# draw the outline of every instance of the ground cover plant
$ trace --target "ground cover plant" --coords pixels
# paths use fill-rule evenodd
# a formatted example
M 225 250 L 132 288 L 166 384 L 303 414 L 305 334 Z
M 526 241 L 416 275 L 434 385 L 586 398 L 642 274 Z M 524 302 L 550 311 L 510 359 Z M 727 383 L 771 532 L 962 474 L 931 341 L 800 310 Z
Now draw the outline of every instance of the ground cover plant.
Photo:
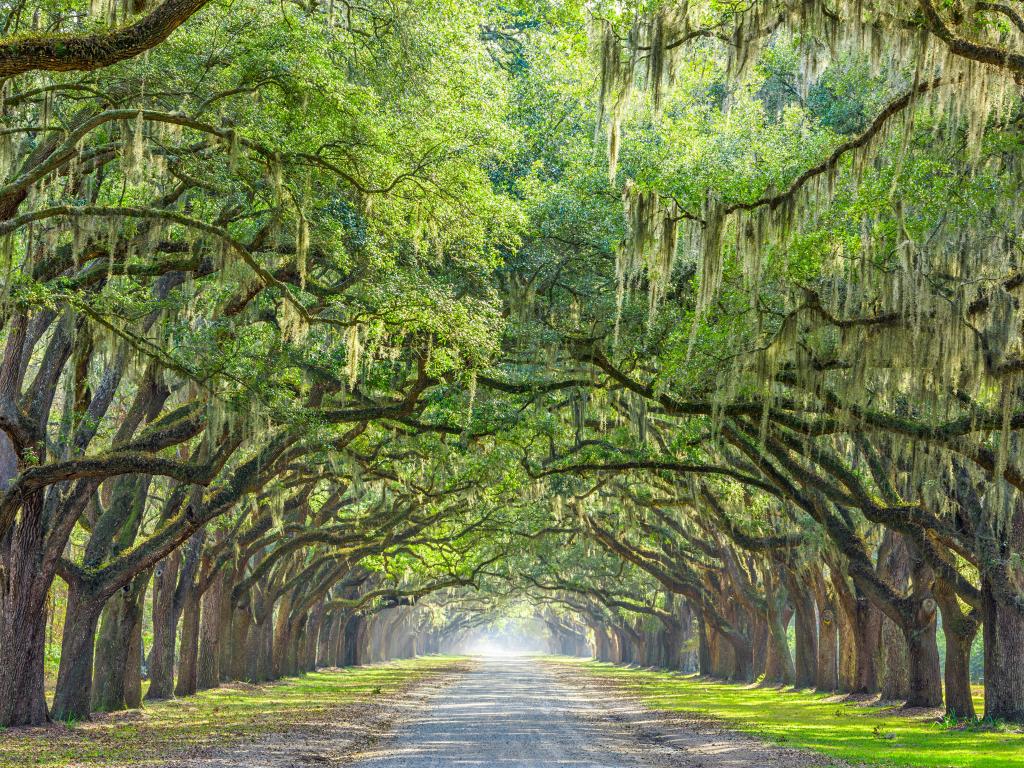
M 904 713 L 898 703 L 869 704 L 838 701 L 834 695 L 722 682 L 689 675 L 592 662 L 583 665 L 588 673 L 603 680 L 612 681 L 653 709 L 693 714 L 722 721 L 776 743 L 814 750 L 858 765 L 923 766 L 930 768 L 992 768 L 1024 765 L 1024 734 L 1011 726 L 996 722 L 959 723 L 936 719 L 935 713 Z

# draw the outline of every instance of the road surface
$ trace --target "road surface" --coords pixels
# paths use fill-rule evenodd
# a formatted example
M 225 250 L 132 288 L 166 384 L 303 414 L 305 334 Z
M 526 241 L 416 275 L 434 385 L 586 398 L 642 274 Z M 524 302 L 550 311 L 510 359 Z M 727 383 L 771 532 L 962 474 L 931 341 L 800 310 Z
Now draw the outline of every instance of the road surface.
M 731 732 L 725 725 L 704 718 L 652 712 L 611 686 L 598 684 L 576 665 L 522 656 L 484 657 L 418 687 L 359 707 L 360 715 L 306 729 L 292 729 L 168 764 L 164 768 L 305 768 L 312 765 L 351 768 L 426 768 L 474 766 L 504 768 L 813 768 L 843 765 L 820 755 L 768 745 L 751 736 Z
M 437 766 L 498 766 L 502 768 L 552 768 L 559 765 L 577 768 L 635 768 L 667 765 L 668 749 L 654 742 L 640 743 L 634 738 L 623 738 L 621 723 L 608 719 L 599 694 L 584 694 L 560 682 L 550 668 L 530 657 L 485 657 L 477 666 L 454 683 L 427 698 L 422 711 L 396 724 L 396 732 L 353 761 L 352 768 L 433 768 Z

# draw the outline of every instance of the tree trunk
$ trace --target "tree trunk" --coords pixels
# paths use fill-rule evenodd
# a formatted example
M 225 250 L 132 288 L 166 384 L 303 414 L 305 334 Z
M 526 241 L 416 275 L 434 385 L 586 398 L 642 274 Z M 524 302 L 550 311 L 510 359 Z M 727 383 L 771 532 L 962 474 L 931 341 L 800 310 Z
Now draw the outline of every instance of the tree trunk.
M 855 630 L 857 681 L 855 692 L 865 694 L 877 693 L 879 691 L 878 678 L 877 657 L 882 613 L 865 597 L 858 594 Z
M 247 603 L 246 605 L 233 607 L 231 617 L 231 664 L 228 676 L 230 680 L 238 681 L 247 679 L 248 675 L 250 649 L 249 644 L 249 638 L 252 626 L 252 611 Z
M 150 685 L 145 697 L 148 702 L 173 697 L 174 683 L 174 648 L 177 620 L 175 605 L 175 595 L 181 559 L 180 551 L 175 550 L 156 566 L 153 582 L 152 615 L 153 641 L 149 657 L 149 675 Z
M 816 564 L 809 566 L 809 582 L 817 606 L 818 628 L 818 651 L 816 681 L 816 690 L 823 692 L 833 692 L 839 689 L 838 653 L 839 649 L 838 627 L 836 621 L 837 601 L 833 599 L 820 568 Z
M 350 620 L 347 613 L 341 612 L 336 617 L 334 623 L 334 637 L 331 642 L 331 660 L 330 665 L 336 667 L 344 667 L 346 650 L 345 646 L 346 638 L 346 628 Z
M 756 679 L 766 673 L 768 661 L 768 648 L 770 643 L 769 636 L 770 632 L 765 615 L 755 615 L 751 617 L 753 622 L 752 643 L 752 677 Z
M 985 710 L 985 719 L 1000 720 L 1015 723 L 1024 723 L 1024 612 L 1011 605 L 1002 604 L 997 601 L 991 584 L 987 578 L 983 578 L 982 585 L 983 628 L 985 652 L 984 658 Z
M 681 658 L 683 650 L 682 643 L 682 627 L 676 623 L 671 623 L 665 627 L 662 636 L 662 663 L 665 668 L 672 670 L 677 670 L 681 668 Z M 570 638 L 570 648 L 574 648 L 575 644 Z
M 908 643 L 905 635 L 895 623 L 887 617 L 883 617 L 881 631 L 882 666 L 881 683 L 881 695 L 883 699 L 889 701 L 906 700 L 910 694 L 910 678 L 908 648 Z
M 848 693 L 857 690 L 858 680 L 858 650 L 856 632 L 856 624 L 846 610 L 841 605 L 836 613 L 836 621 L 839 647 L 838 652 L 838 691 Z
M 839 634 L 835 611 L 827 604 L 822 604 L 819 615 L 818 669 L 817 667 L 816 686 L 817 690 L 824 692 L 833 692 L 839 690 Z
M 246 653 L 248 662 L 246 678 L 252 682 L 263 682 L 271 679 L 273 664 L 273 630 L 271 618 L 267 616 L 262 616 L 258 614 L 250 630 Z
M 60 720 L 77 721 L 89 719 L 92 700 L 92 682 L 94 647 L 96 629 L 102 605 L 97 603 L 89 591 L 89 587 L 78 581 L 72 581 L 69 585 L 61 651 L 61 657 L 52 710 L 53 717 Z
M 219 682 L 225 682 L 233 679 L 232 674 L 234 646 L 234 629 L 233 624 L 234 606 L 232 602 L 232 592 L 236 582 L 236 567 L 232 565 L 225 569 L 222 586 L 222 594 L 219 603 L 220 608 L 218 645 L 219 653 L 218 663 L 219 675 Z
M 796 688 L 813 688 L 816 682 L 818 657 L 817 640 L 817 619 L 814 599 L 795 573 L 786 568 L 785 576 L 790 598 L 795 610 L 795 675 L 794 684 Z
M 321 634 L 325 637 L 329 634 L 330 629 L 325 620 L 326 610 L 322 599 L 311 612 L 307 625 L 305 639 L 304 657 L 301 662 L 300 668 L 301 672 L 310 672 L 316 669 L 321 644 Z
M 929 598 L 924 601 L 918 612 L 918 626 L 905 633 L 909 655 L 909 694 L 906 706 L 931 708 L 943 706 L 942 680 L 940 674 L 940 662 L 936 638 L 936 602 Z
M 182 616 L 182 624 L 180 640 L 178 677 L 174 691 L 176 696 L 187 696 L 195 694 L 197 690 L 197 679 L 198 645 L 200 613 L 200 604 L 198 591 L 194 584 L 188 589 L 185 599 Z
M 125 671 L 125 677 L 124 694 L 126 707 L 130 709 L 139 708 L 142 704 L 142 678 L 141 669 L 143 656 L 142 619 L 142 613 L 141 606 L 145 603 L 144 594 L 140 598 L 140 609 L 138 619 L 135 623 L 131 636 Z
M 221 621 L 223 614 L 222 603 L 225 599 L 225 574 L 222 568 L 202 596 L 201 619 L 199 633 L 199 651 L 197 675 L 197 690 L 204 690 L 218 687 L 220 682 L 221 638 Z
M 932 595 L 932 586 L 935 580 L 934 572 L 924 560 L 916 546 L 909 544 L 908 548 L 912 561 L 912 597 L 916 606 L 909 623 L 905 623 L 903 628 L 908 650 L 909 672 L 909 694 L 906 706 L 932 708 L 941 707 L 943 703 L 942 681 L 936 635 L 937 615 L 937 604 Z
M 282 664 L 280 672 L 281 676 L 294 676 L 300 673 L 300 661 L 305 642 L 305 634 L 308 616 L 304 615 L 289 623 L 287 634 L 286 647 L 282 656 Z
M 290 623 L 289 618 L 292 603 L 291 596 L 286 594 L 279 600 L 276 623 L 273 632 L 273 645 L 271 675 L 271 679 L 277 679 L 285 675 L 286 659 L 290 643 L 289 638 Z
M 764 680 L 767 685 L 788 685 L 793 684 L 795 677 L 795 668 L 793 658 L 789 646 L 786 627 L 789 621 L 788 611 L 784 604 L 785 598 L 785 592 L 780 589 L 776 594 L 768 597 L 768 626 L 769 630 L 768 643 L 769 647 Z
M 356 626 L 355 640 L 352 651 L 353 665 L 361 665 L 367 663 L 369 655 L 370 626 L 368 621 L 361 618 Z
M 701 676 L 709 677 L 713 676 L 711 647 L 709 635 L 709 628 L 702 614 L 698 613 L 698 669 Z
M 857 632 L 857 601 L 842 569 L 831 559 L 829 565 L 830 581 L 834 590 L 836 610 L 836 620 L 839 644 L 838 674 L 839 682 L 839 691 L 848 693 L 857 690 L 858 677 L 857 662 L 858 653 Z
M 953 588 L 942 579 L 937 579 L 933 591 L 941 615 L 946 648 L 946 657 L 944 671 L 946 713 L 955 719 L 972 719 L 976 716 L 970 681 L 970 663 L 971 649 L 979 628 L 979 622 L 973 615 L 963 613 Z
M 316 650 L 316 658 L 314 664 L 315 669 L 334 665 L 335 656 L 333 652 L 337 639 L 339 612 L 325 610 L 320 628 Z
M 44 679 L 45 613 L 22 613 L 9 609 L 11 605 L 21 602 L 17 596 L 8 594 L 0 597 L 0 613 L 3 623 L 0 629 L 0 726 L 43 725 L 49 720 L 44 694 Z
M 137 625 L 141 618 L 141 602 L 148 577 L 148 573 L 138 577 L 111 597 L 103 608 L 98 645 L 95 656 L 92 692 L 92 704 L 94 711 L 115 711 L 127 708 L 125 697 L 127 667 L 131 664 L 137 665 L 139 660 L 130 654 Z
M 42 522 L 42 493 L 32 493 L 25 497 L 20 514 L 13 527 L 0 536 L 0 727 L 45 724 L 48 719 L 44 690 L 46 599 L 54 574 L 44 572 L 43 561 L 44 532 Z M 6 435 L 0 435 L 5 455 L 12 459 L 13 452 Z

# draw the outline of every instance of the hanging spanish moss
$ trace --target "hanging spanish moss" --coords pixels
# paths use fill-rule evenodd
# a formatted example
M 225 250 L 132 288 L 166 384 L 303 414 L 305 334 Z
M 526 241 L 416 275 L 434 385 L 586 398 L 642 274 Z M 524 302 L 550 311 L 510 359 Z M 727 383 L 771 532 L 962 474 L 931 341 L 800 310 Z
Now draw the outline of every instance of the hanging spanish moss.
M 627 228 L 627 237 L 616 251 L 616 329 L 619 324 L 624 298 L 631 286 L 638 284 L 641 278 L 646 278 L 648 297 L 649 320 L 653 320 L 658 305 L 665 295 L 672 278 L 672 272 L 678 247 L 680 215 L 678 205 L 672 200 L 663 200 L 657 192 L 640 190 L 632 181 L 627 181 L 623 188 L 622 197 Z
M 363 336 L 361 324 L 353 323 L 348 327 L 345 338 L 347 383 L 350 391 L 355 389 L 360 373 L 360 366 L 363 349 Z

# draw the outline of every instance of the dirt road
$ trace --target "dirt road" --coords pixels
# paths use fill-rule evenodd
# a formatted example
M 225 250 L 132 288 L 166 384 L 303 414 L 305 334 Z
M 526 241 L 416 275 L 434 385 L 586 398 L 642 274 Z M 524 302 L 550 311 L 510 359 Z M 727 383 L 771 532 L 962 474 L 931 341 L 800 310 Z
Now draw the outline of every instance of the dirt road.
M 633 739 L 622 740 L 621 724 L 603 719 L 600 702 L 558 681 L 551 669 L 528 657 L 487 658 L 456 682 L 425 700 L 423 711 L 397 725 L 395 734 L 352 762 L 353 768 L 433 768 L 437 766 L 500 766 L 504 768 L 544 768 L 569 765 L 579 768 L 634 768 L 667 764 L 664 760 L 672 751 L 654 743 L 642 744 Z
M 591 686 L 585 677 L 563 666 L 554 665 L 529 657 L 486 658 L 455 682 L 425 697 L 421 711 L 396 722 L 391 735 L 352 759 L 351 768 L 436 768 L 440 766 L 495 766 L 502 768 L 757 768 L 780 766 L 791 768 L 833 765 L 826 758 L 764 744 L 748 736 L 733 733 L 711 723 L 678 722 L 647 710 L 610 689 Z
M 352 768 L 437 768 L 441 766 L 493 766 L 500 768 L 689 768 L 815 768 L 838 765 L 821 756 L 765 744 L 752 737 L 735 733 L 714 722 L 651 712 L 611 687 L 598 685 L 575 665 L 522 656 L 481 658 L 455 672 L 435 677 L 432 682 L 375 705 L 376 709 L 356 721 L 338 722 L 306 732 L 293 731 L 172 764 L 175 768 L 300 768 L 313 765 L 346 766 Z

